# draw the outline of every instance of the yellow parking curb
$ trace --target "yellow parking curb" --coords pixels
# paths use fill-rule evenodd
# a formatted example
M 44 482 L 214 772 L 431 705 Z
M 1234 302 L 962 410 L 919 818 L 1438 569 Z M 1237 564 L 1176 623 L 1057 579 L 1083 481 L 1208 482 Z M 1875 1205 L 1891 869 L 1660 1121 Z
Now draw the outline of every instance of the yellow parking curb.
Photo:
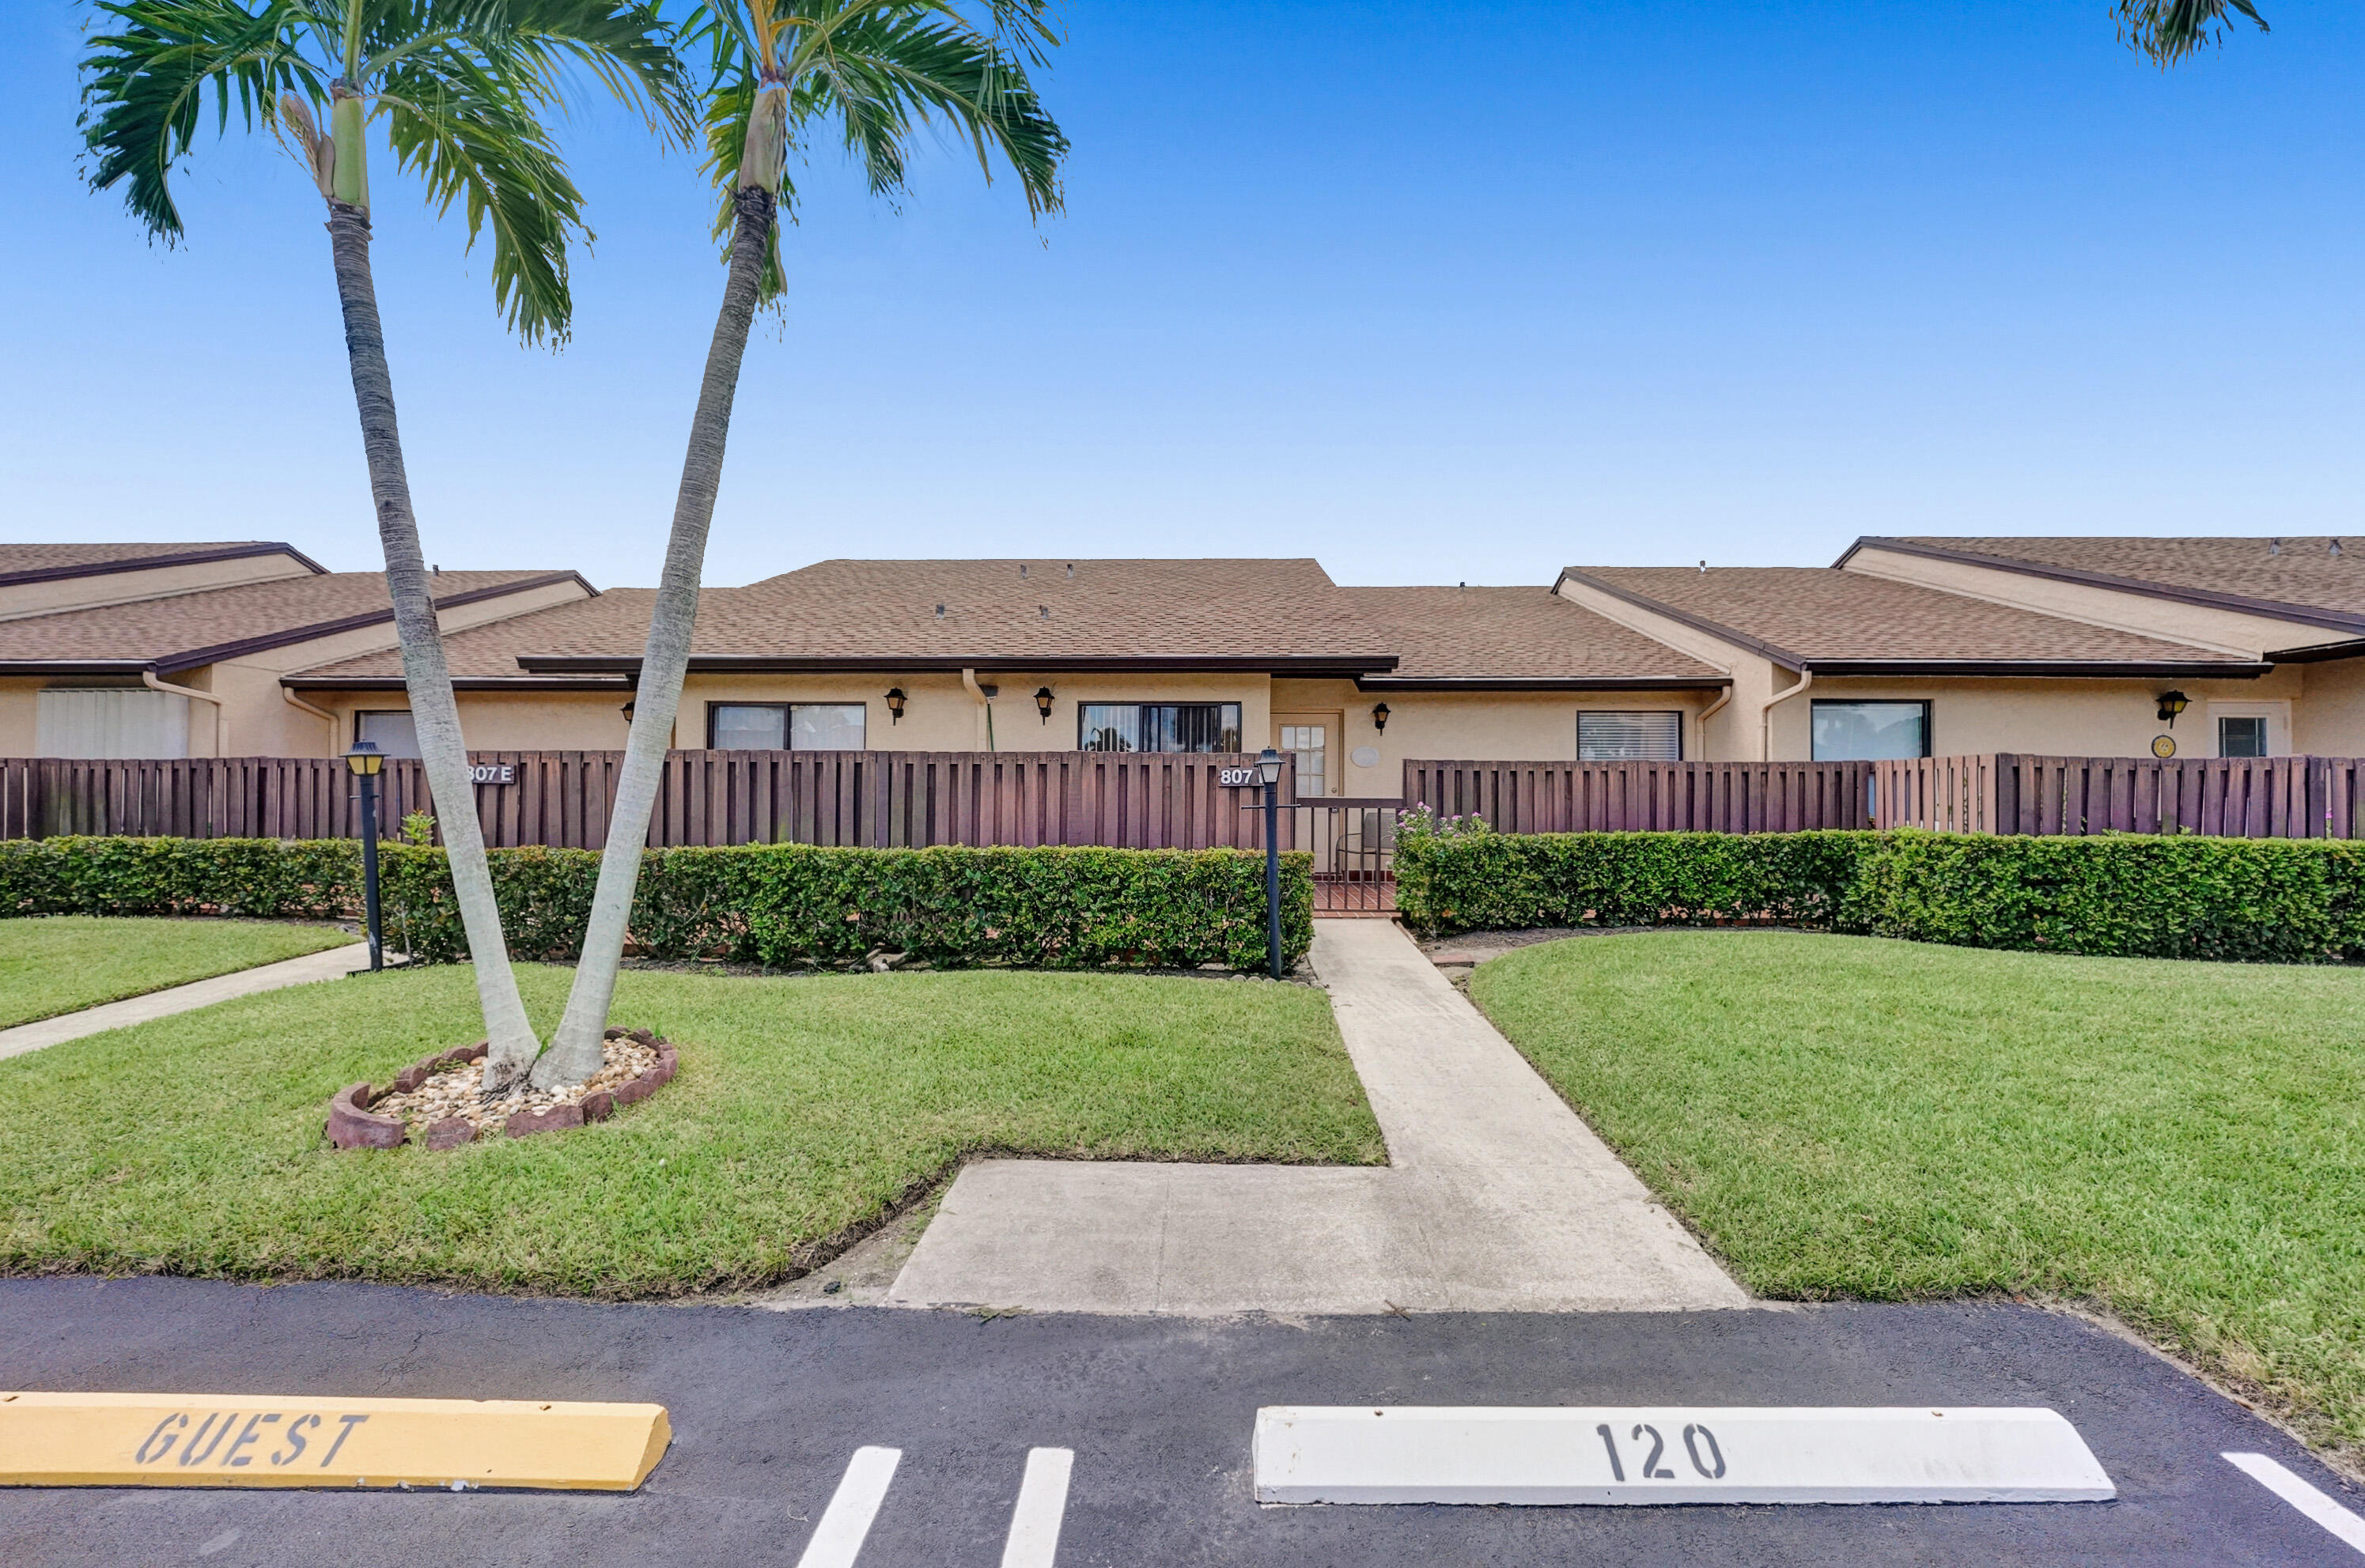
M 328 1399 L 247 1395 L 0 1392 L 0 1485 L 109 1485 L 243 1487 L 505 1487 L 630 1491 L 656 1467 L 671 1439 L 667 1411 L 658 1405 L 422 1399 Z

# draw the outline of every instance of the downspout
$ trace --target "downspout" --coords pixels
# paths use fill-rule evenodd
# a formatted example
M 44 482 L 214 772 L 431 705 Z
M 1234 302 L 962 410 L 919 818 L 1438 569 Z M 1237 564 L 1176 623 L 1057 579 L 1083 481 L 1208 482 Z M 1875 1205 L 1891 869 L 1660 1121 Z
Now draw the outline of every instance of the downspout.
M 1735 688 L 1729 683 L 1715 700 L 1694 715 L 1697 725 L 1699 760 L 1707 760 L 1709 746 L 1707 723 L 1709 719 L 1731 702 Z
M 283 697 L 287 703 L 325 720 L 329 727 L 330 740 L 328 756 L 336 756 L 340 753 L 339 742 L 342 736 L 342 724 L 337 715 L 297 697 L 291 689 L 281 687 Z
M 142 669 L 143 683 L 150 689 L 167 693 L 197 700 L 212 704 L 214 709 L 215 727 L 213 756 L 219 757 L 224 755 L 224 698 L 195 689 L 170 684 L 160 679 L 152 669 Z
M 976 670 L 972 667 L 966 667 L 960 672 L 963 685 L 983 711 L 988 752 L 995 751 L 991 700 L 981 689 L 976 678 Z
M 1770 713 L 1774 707 L 1807 690 L 1812 685 L 1813 676 L 1810 669 L 1802 668 L 1799 681 L 1793 686 L 1772 696 L 1761 704 L 1761 759 L 1771 761 L 1770 731 Z

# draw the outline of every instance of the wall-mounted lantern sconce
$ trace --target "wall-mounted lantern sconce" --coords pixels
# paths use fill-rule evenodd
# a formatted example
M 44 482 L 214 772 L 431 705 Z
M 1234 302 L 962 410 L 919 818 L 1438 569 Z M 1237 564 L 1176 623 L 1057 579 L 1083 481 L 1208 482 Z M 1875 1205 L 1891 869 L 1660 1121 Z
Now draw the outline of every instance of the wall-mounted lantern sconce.
M 907 700 L 905 692 L 900 687 L 890 689 L 883 697 L 891 713 L 891 723 L 898 723 L 905 710 Z
M 1390 706 L 1384 701 L 1374 705 L 1372 711 L 1372 716 L 1375 731 L 1384 732 L 1391 712 Z
M 2158 717 L 2172 728 L 2175 718 L 2189 707 L 2190 700 L 2180 691 L 2172 690 L 2160 695 L 2158 700 Z
M 1039 687 L 1033 696 L 1043 723 L 1047 724 L 1054 704 L 1054 695 L 1050 688 L 1045 686 Z
M 636 709 L 636 698 L 628 698 L 627 701 L 621 707 L 620 711 L 625 722 L 629 724 L 633 722 Z

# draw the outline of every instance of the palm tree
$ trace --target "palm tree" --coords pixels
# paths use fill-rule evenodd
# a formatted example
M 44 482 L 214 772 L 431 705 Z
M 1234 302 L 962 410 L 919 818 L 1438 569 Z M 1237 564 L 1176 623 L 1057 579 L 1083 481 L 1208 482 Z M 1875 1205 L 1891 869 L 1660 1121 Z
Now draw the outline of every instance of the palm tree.
M 727 240 L 728 274 L 698 398 L 663 570 L 642 662 L 630 736 L 581 958 L 560 1029 L 532 1075 L 538 1088 L 580 1082 L 597 1071 L 650 816 L 678 706 L 694 626 L 706 543 L 745 348 L 756 309 L 783 290 L 778 240 L 780 203 L 793 199 L 787 158 L 828 131 L 862 164 L 873 194 L 891 196 L 903 189 L 911 143 L 920 130 L 941 125 L 973 151 L 990 180 L 996 152 L 1011 168 L 1034 216 L 1059 209 L 1058 170 L 1069 143 L 1041 106 L 1026 73 L 1056 41 L 1046 0 L 975 0 L 972 17 L 950 0 L 710 0 L 694 17 L 692 32 L 712 47 L 714 71 L 705 106 L 710 170 L 723 196 L 715 234 Z
M 378 127 L 399 168 L 419 177 L 439 212 L 462 202 L 472 244 L 489 230 L 490 281 L 510 328 L 528 342 L 564 341 L 571 314 L 566 251 L 584 230 L 580 202 L 543 120 L 587 76 L 646 114 L 662 113 L 687 132 L 693 122 L 668 30 L 651 5 L 608 0 L 98 0 L 101 30 L 90 39 L 83 71 L 88 180 L 98 190 L 124 184 L 128 205 L 153 238 L 176 243 L 185 229 L 168 181 L 208 117 L 226 130 L 234 112 L 248 130 L 267 124 L 308 172 L 327 207 L 331 253 L 390 596 L 422 761 L 439 813 L 490 1041 L 487 1084 L 499 1092 L 529 1071 L 539 1048 L 511 972 L 473 801 L 469 767 L 409 496 L 370 262 L 369 129 Z
M 2265 32 L 2270 26 L 2248 0 L 2116 0 L 2114 11 L 2122 39 L 2151 58 L 2165 70 L 2206 44 L 2220 41 L 2230 13 L 2237 12 Z

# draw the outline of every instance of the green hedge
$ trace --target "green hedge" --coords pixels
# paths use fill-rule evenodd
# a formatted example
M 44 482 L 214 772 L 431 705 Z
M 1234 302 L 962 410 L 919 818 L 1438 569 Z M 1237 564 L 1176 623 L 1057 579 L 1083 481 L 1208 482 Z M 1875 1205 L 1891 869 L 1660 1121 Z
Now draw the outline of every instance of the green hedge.
M 1083 847 L 864 850 L 781 845 L 647 851 L 633 922 L 633 938 L 653 958 L 720 958 L 776 967 L 856 962 L 880 948 L 939 965 L 1264 967 L 1266 958 L 1261 856 L 1232 850 L 1151 851 Z M 358 845 L 343 841 L 59 838 L 0 843 L 0 913 L 184 914 L 215 913 L 263 917 L 350 917 L 359 912 L 361 872 Z M 522 847 L 489 856 L 513 957 L 563 962 L 576 956 L 597 879 L 596 852 Z M 442 850 L 389 844 L 381 849 L 382 896 L 390 944 L 424 962 L 461 959 L 467 950 Z M 1283 856 L 1283 956 L 1294 964 L 1311 946 L 1311 857 Z
M 1428 932 L 1545 926 L 1691 924 L 1756 921 L 1956 945 L 2100 955 L 2299 962 L 2365 958 L 2365 846 L 2347 842 L 2133 835 L 2049 837 L 1852 832 L 1742 835 L 1639 833 L 1513 835 L 1468 831 L 1404 834 L 1397 842 L 1398 905 L 1410 923 Z

